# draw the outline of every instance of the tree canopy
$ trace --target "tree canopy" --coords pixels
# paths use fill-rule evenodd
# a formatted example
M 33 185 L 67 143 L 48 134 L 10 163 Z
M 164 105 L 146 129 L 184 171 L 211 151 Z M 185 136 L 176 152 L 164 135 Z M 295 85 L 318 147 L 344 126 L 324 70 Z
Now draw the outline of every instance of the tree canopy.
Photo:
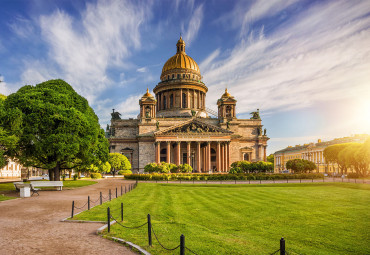
M 12 135 L 16 135 L 19 140 L 15 148 L 11 150 L 9 154 L 19 160 L 22 165 L 29 166 L 33 166 L 49 170 L 49 176 L 51 180 L 60 180 L 60 169 L 70 169 L 83 165 L 87 166 L 101 161 L 106 163 L 109 150 L 109 144 L 105 136 L 104 130 L 100 128 L 97 117 L 85 98 L 76 93 L 70 85 L 62 80 L 50 80 L 33 86 L 27 85 L 21 88 L 16 92 L 7 97 L 4 103 L 4 109 L 6 113 L 3 119 L 4 128 L 9 131 Z
M 269 154 L 271 155 L 267 156 L 267 162 L 271 162 L 270 163 L 274 164 L 274 154 Z
M 9 123 L 9 126 L 10 132 L 3 128 L 3 123 L 5 119 L 6 117 L 6 113 L 4 107 L 4 102 L 6 98 L 7 97 L 1 94 L 0 95 L 0 123 L 2 123 L 0 127 L 0 168 L 4 167 L 8 162 L 8 155 L 7 155 L 10 150 L 14 149 L 18 141 L 18 137 L 14 134 L 12 136 L 10 131 L 15 130 L 19 129 L 18 128 L 19 122 L 17 121 L 13 121 L 13 123 Z
M 286 165 L 287 169 L 291 170 L 295 173 L 300 173 L 309 171 L 310 172 L 316 169 L 316 166 L 314 162 L 308 160 L 302 159 L 294 159 L 287 161 Z
M 109 153 L 108 160 L 109 163 L 111 167 L 111 171 L 113 172 L 113 175 L 115 175 L 116 171 L 123 170 L 130 170 L 131 168 L 131 164 L 127 157 L 119 153 Z

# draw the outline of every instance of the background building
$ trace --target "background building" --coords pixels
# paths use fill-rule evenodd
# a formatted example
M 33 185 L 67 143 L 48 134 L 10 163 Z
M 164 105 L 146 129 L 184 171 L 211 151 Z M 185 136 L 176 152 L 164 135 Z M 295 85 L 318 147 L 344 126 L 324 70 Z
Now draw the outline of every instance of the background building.
M 366 139 L 370 137 L 370 135 L 365 134 L 363 135 L 357 135 L 349 137 L 339 138 L 330 141 L 322 142 L 320 138 L 317 143 L 303 144 L 305 145 L 288 146 L 287 148 L 278 151 L 274 153 L 274 173 L 280 173 L 286 169 L 286 164 L 288 160 L 295 159 L 304 159 L 309 160 L 313 162 L 317 165 L 317 172 L 324 173 L 339 173 L 339 168 L 337 164 L 327 163 L 323 154 L 325 148 L 330 145 L 345 143 L 354 142 L 362 143 L 366 141 Z
M 266 134 L 266 130 L 262 131 L 262 125 L 258 110 L 252 113 L 251 119 L 236 119 L 236 99 L 226 90 L 217 102 L 218 113 L 206 108 L 206 94 L 208 89 L 202 81 L 202 77 L 198 65 L 185 51 L 185 42 L 180 38 L 176 45 L 176 54 L 164 64 L 159 82 L 154 89 L 155 96 L 151 95 L 148 90 L 139 101 L 140 113 L 136 119 L 121 119 L 119 113 L 113 110 L 111 122 L 111 126 L 107 128 L 110 144 L 110 151 L 125 154 L 131 162 L 133 170 L 142 172 L 145 165 L 149 163 L 163 161 L 178 164 L 186 163 L 191 165 L 196 172 L 203 172 L 216 171 L 227 172 L 232 162 L 240 160 L 257 161 L 262 160 L 266 161 L 266 150 L 268 138 Z

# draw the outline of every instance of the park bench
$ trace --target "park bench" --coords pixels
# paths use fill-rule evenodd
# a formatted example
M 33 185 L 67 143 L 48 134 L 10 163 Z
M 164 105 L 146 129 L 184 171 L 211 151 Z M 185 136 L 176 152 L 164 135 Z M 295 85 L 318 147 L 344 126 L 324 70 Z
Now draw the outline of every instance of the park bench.
M 23 197 L 29 197 L 29 191 L 32 191 L 32 196 L 36 193 L 38 195 L 39 195 L 38 191 L 40 190 L 39 188 L 35 188 L 31 183 L 18 182 L 14 182 L 13 184 L 16 190 L 20 192 L 20 196 Z
M 61 181 L 31 181 L 30 184 L 31 184 L 33 188 L 40 187 L 55 187 L 59 190 L 61 191 L 63 186 L 63 182 Z

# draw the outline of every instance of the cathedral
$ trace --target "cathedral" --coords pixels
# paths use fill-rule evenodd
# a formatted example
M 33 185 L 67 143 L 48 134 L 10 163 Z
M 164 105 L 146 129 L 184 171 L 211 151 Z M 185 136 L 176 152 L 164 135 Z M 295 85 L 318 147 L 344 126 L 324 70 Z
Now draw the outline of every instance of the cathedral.
M 226 90 L 217 101 L 218 113 L 206 108 L 206 96 L 208 88 L 202 81 L 202 77 L 198 65 L 185 51 L 185 43 L 181 36 L 176 45 L 176 54 L 167 60 L 163 67 L 159 82 L 153 90 L 155 97 L 147 90 L 139 101 L 140 112 L 136 119 L 121 119 L 120 114 L 113 110 L 111 124 L 106 128 L 110 143 L 110 152 L 122 153 L 130 160 L 133 172 L 143 172 L 146 165 L 153 162 L 165 162 L 177 164 L 188 164 L 192 166 L 194 172 L 208 173 L 217 172 L 228 172 L 231 163 L 242 160 L 253 161 L 266 161 L 266 150 L 268 138 L 266 134 L 266 128 L 263 132 L 259 111 L 252 112 L 251 119 L 236 119 L 236 106 L 237 100 Z

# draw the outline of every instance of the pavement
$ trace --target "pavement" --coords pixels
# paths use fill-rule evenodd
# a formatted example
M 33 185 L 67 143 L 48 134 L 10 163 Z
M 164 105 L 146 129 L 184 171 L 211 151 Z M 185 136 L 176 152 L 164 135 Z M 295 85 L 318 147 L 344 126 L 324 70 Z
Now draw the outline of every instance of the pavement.
M 102 179 L 96 184 L 75 189 L 58 191 L 39 191 L 40 196 L 35 196 L 28 198 L 8 200 L 0 203 L 0 248 L 1 246 L 0 254 L 4 255 L 21 254 L 89 254 L 136 254 L 128 248 L 115 242 L 102 238 L 96 234 L 96 230 L 105 224 L 97 223 L 77 223 L 61 222 L 62 219 L 70 216 L 71 212 L 71 206 L 73 199 L 77 205 L 83 205 L 86 201 L 88 196 L 95 201 L 99 196 L 99 191 L 108 194 L 108 190 L 112 189 L 133 183 L 133 181 L 129 181 L 113 179 Z

